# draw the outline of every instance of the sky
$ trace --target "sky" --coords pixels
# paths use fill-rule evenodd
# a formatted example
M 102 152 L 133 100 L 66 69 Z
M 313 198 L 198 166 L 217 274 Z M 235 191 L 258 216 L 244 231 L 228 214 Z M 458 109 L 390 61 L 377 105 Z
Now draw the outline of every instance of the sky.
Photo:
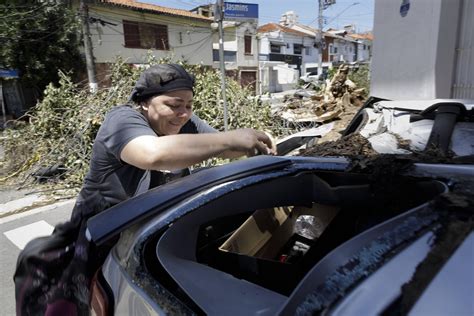
M 332 28 L 339 29 L 348 24 L 355 24 L 357 33 L 373 30 L 374 0 L 336 0 L 336 4 L 323 11 L 326 23 L 324 29 Z M 259 26 L 271 22 L 278 23 L 281 15 L 287 11 L 295 11 L 299 18 L 300 23 L 317 28 L 318 24 L 317 18 L 318 14 L 318 0 L 251 0 L 247 1 L 231 0 L 228 2 L 254 3 L 259 5 Z M 136 0 L 142 2 L 155 4 L 167 7 L 190 10 L 200 5 L 214 3 L 216 1 L 204 0 Z

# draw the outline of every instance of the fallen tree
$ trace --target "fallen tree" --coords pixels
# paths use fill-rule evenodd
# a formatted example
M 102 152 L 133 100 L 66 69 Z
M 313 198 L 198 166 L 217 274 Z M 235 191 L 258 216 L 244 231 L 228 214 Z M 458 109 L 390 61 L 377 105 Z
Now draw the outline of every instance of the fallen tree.
M 355 83 L 348 79 L 349 69 L 349 65 L 343 64 L 338 69 L 336 73 L 331 80 L 328 80 L 319 93 L 313 94 L 312 91 L 297 91 L 294 96 L 286 100 L 284 106 L 276 113 L 285 119 L 294 122 L 309 122 L 326 123 L 337 119 L 344 113 L 354 114 L 359 107 L 362 106 L 367 94 L 365 88 L 357 88 Z

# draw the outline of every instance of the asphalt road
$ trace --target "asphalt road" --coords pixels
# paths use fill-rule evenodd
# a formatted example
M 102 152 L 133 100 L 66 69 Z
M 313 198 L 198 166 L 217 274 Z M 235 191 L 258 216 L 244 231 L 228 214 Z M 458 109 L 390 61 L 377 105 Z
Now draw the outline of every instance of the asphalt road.
M 22 213 L 0 218 L 0 282 L 1 286 L 0 305 L 0 315 L 15 315 L 15 298 L 13 276 L 18 255 L 23 244 L 37 235 L 45 235 L 57 224 L 65 221 L 69 219 L 74 202 L 75 201 L 71 200 Z

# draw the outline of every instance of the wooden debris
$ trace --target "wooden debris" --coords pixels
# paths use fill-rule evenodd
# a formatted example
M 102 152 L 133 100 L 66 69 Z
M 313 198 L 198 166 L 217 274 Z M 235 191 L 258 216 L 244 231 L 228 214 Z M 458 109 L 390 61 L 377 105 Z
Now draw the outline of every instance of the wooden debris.
M 304 91 L 300 91 L 292 97 L 285 99 L 285 106 L 277 113 L 283 118 L 289 121 L 296 122 L 311 122 L 326 123 L 335 120 L 340 119 L 342 115 L 347 114 L 353 115 L 359 107 L 363 105 L 365 99 L 364 95 L 365 89 L 357 89 L 356 84 L 347 78 L 349 70 L 349 65 L 341 65 L 331 81 L 326 80 L 326 84 L 323 90 L 319 93 L 308 97 L 304 97 Z

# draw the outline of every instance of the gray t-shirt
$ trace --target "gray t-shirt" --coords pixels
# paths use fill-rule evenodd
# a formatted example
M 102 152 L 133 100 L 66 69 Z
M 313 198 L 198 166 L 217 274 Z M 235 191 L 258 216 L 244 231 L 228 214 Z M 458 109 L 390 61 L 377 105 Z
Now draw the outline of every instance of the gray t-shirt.
M 161 184 L 163 178 L 158 171 L 146 171 L 123 162 L 120 158 L 120 153 L 127 143 L 136 137 L 146 135 L 157 136 L 142 113 L 126 105 L 121 105 L 113 108 L 106 116 L 94 141 L 89 171 L 85 178 L 83 186 L 78 198 L 78 202 L 85 204 L 95 213 L 108 207 L 112 206 L 149 189 L 151 184 L 155 186 Z M 217 131 L 194 115 L 181 129 L 180 133 L 211 133 Z

